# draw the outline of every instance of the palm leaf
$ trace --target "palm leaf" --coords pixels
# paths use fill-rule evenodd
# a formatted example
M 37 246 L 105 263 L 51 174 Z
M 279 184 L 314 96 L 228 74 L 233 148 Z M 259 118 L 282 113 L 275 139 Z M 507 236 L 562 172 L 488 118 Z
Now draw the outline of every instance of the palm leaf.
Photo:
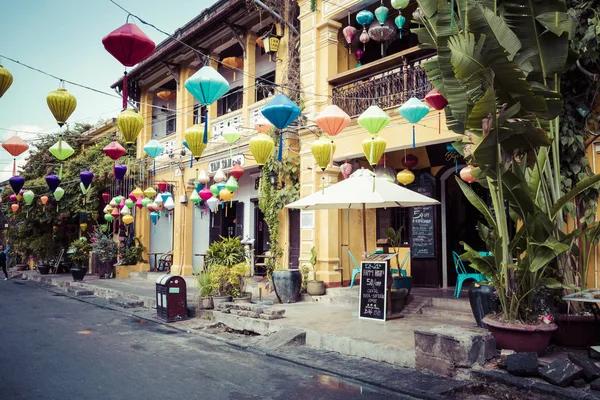
M 553 218 L 559 213 L 566 204 L 574 199 L 578 195 L 598 182 L 600 182 L 600 173 L 586 178 L 577 183 L 571 190 L 560 198 L 556 202 L 552 207 L 550 211 L 550 217 Z
M 471 187 L 464 182 L 457 175 L 455 178 L 468 201 L 483 215 L 486 220 L 487 224 L 495 230 L 497 230 L 496 222 L 488 206 L 471 188 Z

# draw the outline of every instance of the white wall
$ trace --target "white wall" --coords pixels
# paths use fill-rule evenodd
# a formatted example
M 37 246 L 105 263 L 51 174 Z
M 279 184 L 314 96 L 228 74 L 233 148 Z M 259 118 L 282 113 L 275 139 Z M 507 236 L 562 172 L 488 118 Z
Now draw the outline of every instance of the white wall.
M 197 271 L 201 270 L 203 265 L 204 260 L 203 257 L 195 256 L 193 254 L 205 254 L 209 245 L 209 236 L 210 212 L 208 208 L 199 208 L 193 205 L 192 213 L 193 229 L 192 236 L 193 234 L 192 243 L 192 265 L 194 270 Z
M 150 223 L 150 247 L 149 252 L 162 252 L 164 253 L 173 251 L 174 216 L 172 211 L 170 218 L 165 216 L 161 210 L 161 215 L 156 225 Z M 154 256 L 152 255 L 149 260 L 151 268 L 155 268 L 154 263 Z M 160 255 L 156 257 L 158 261 L 161 257 Z

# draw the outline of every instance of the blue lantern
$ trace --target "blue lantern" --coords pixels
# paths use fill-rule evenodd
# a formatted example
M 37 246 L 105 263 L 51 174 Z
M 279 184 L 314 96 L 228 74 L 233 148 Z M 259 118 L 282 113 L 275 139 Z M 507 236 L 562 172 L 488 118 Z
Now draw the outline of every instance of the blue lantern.
M 371 11 L 367 10 L 362 10 L 357 14 L 356 19 L 356 21 L 364 27 L 368 26 L 372 23 L 374 19 L 374 15 Z
M 143 149 L 148 155 L 150 157 L 154 160 L 154 165 L 153 169 L 154 171 L 154 175 L 156 175 L 156 164 L 155 159 L 164 151 L 164 147 L 161 143 L 154 139 L 153 139 L 146 143 L 146 144 Z
M 409 122 L 413 124 L 413 131 L 412 129 L 413 137 L 413 148 L 416 148 L 415 124 L 419 122 L 424 117 L 429 113 L 429 107 L 417 98 L 413 97 L 403 104 L 398 110 L 399 114 Z
M 401 40 L 403 36 L 402 35 L 403 26 L 404 26 L 406 22 L 406 18 L 404 16 L 400 15 L 396 17 L 394 21 L 399 31 L 399 37 Z
M 285 95 L 283 94 L 277 94 L 261 111 L 263 116 L 277 128 L 281 130 L 284 129 L 300 116 L 301 112 L 300 108 Z M 278 160 L 282 162 L 282 135 L 280 131 L 279 138 L 279 147 Z

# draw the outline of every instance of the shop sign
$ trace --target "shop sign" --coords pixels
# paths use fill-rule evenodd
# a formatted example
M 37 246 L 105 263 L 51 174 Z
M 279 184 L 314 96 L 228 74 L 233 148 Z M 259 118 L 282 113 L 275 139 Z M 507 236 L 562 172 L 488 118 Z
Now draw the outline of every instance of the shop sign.
M 378 262 L 370 261 L 362 261 L 361 266 L 359 317 L 386 321 L 387 298 L 386 294 L 387 282 L 387 272 L 386 274 L 387 261 Z
M 208 173 L 216 173 L 219 169 L 228 170 L 232 168 L 236 164 L 240 164 L 240 166 L 244 166 L 244 156 L 240 154 L 241 155 L 237 155 L 223 159 L 214 161 L 208 164 Z

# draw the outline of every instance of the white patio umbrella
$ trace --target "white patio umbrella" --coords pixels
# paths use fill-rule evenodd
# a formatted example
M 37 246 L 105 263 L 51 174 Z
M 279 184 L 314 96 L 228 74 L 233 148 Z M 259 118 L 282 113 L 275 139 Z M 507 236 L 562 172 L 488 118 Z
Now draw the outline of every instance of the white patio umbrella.
M 349 178 L 287 205 L 286 208 L 291 208 L 307 210 L 348 209 L 363 209 L 363 233 L 364 249 L 366 254 L 366 208 L 409 207 L 434 205 L 441 204 L 436 200 L 390 182 L 384 178 L 378 178 L 370 170 L 360 169 L 352 174 Z M 377 180 L 374 186 L 372 180 Z

